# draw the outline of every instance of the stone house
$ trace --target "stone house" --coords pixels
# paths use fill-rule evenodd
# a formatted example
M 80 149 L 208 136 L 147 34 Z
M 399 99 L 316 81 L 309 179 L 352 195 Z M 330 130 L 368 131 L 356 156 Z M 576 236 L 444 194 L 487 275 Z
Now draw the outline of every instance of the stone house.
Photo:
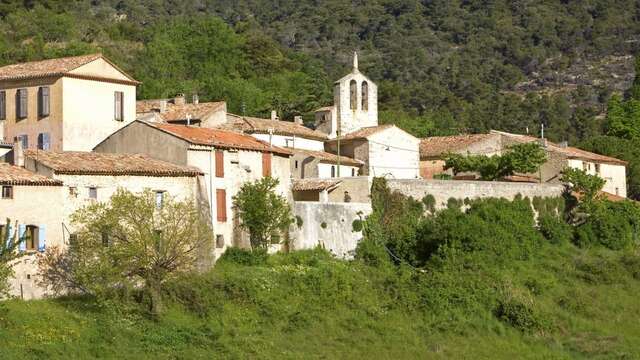
M 380 125 L 382 126 L 367 127 L 332 140 L 325 143 L 326 148 L 330 152 L 353 158 L 364 163 L 359 175 L 403 179 L 414 179 L 419 177 L 419 139 L 393 125 Z
M 25 254 L 14 262 L 15 275 L 10 281 L 10 295 L 28 299 L 43 296 L 43 291 L 36 284 L 37 276 L 36 253 L 46 251 L 47 246 L 63 245 L 64 241 L 61 229 L 63 222 L 63 200 L 64 194 L 62 181 L 31 172 L 21 167 L 5 163 L 0 163 L 0 185 L 1 189 L 0 204 L 0 227 L 7 227 L 6 218 L 11 220 L 8 231 L 9 237 L 0 241 L 20 241 L 19 250 Z
M 492 156 L 504 153 L 509 146 L 520 143 L 539 142 L 544 148 L 547 155 L 547 161 L 536 174 L 521 174 L 514 179 L 519 181 L 523 180 L 546 183 L 561 183 L 561 171 L 568 167 L 582 169 L 593 175 L 599 176 L 606 180 L 603 191 L 617 196 L 626 197 L 626 162 L 618 159 L 593 153 L 563 144 L 556 144 L 544 139 L 540 139 L 529 136 L 497 131 L 492 131 L 487 134 L 449 136 L 443 137 L 432 137 L 420 140 L 420 166 L 421 176 L 426 179 L 433 178 L 434 174 L 452 173 L 444 170 L 444 157 L 449 153 L 467 154 Z
M 277 191 L 289 199 L 291 174 L 290 165 L 290 150 L 270 145 L 251 136 L 236 132 L 191 126 L 168 124 L 150 123 L 137 120 L 116 132 L 99 144 L 94 150 L 103 153 L 139 153 L 146 154 L 154 158 L 180 165 L 196 167 L 203 172 L 205 187 L 209 201 L 214 231 L 216 236 L 216 254 L 220 256 L 228 246 L 245 246 L 247 242 L 246 234 L 239 230 L 239 222 L 232 205 L 233 198 L 244 183 L 257 180 L 268 175 L 279 180 Z
M 212 127 L 225 122 L 227 113 L 226 102 L 222 101 L 218 102 L 199 102 L 198 96 L 194 95 L 191 103 L 188 103 L 183 93 L 171 99 L 140 100 L 136 102 L 136 113 L 137 119 L 154 122 L 162 122 L 174 124 L 190 125 L 204 127 Z
M 139 83 L 100 54 L 80 56 L 22 63 L 0 67 L 0 126 L 3 139 L 9 143 L 19 138 L 25 149 L 30 148 L 48 149 L 56 151 L 89 151 L 107 136 L 135 119 L 136 87 Z

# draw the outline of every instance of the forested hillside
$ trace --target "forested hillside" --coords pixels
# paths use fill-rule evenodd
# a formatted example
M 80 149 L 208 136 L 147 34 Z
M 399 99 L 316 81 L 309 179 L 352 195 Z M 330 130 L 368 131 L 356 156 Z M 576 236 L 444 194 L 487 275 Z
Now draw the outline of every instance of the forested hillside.
M 346 2 L 341 0 L 308 1 L 222 0 L 176 1 L 168 0 L 74 0 L 22 1 L 0 0 L 0 64 L 101 50 L 144 83 L 138 92 L 141 98 L 169 96 L 177 92 L 198 92 L 203 100 L 226 98 L 232 111 L 262 116 L 275 107 L 288 117 L 300 112 L 308 117 L 314 108 L 331 102 L 331 83 L 348 70 L 353 50 L 359 50 L 362 70 L 380 84 L 381 118 L 397 123 L 419 135 L 482 131 L 493 128 L 511 131 L 538 133 L 543 122 L 551 139 L 575 142 L 602 133 L 604 105 L 613 91 L 624 92 L 633 78 L 633 56 L 640 46 L 640 8 L 635 0 L 585 0 L 581 1 L 505 0 L 383 0 Z

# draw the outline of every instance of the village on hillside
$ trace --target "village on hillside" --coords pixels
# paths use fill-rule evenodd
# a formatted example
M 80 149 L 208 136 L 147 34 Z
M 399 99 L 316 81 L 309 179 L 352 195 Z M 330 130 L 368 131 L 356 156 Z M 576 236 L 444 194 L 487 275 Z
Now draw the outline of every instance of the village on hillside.
M 564 191 L 561 174 L 565 168 L 576 168 L 605 179 L 603 194 L 611 200 L 623 200 L 627 197 L 626 162 L 572 147 L 565 143 L 553 143 L 540 136 L 492 131 L 485 134 L 464 134 L 420 139 L 393 125 L 378 123 L 378 85 L 359 71 L 357 53 L 350 72 L 335 82 L 333 104 L 315 110 L 315 123 L 305 125 L 300 117 L 281 119 L 275 110 L 268 119 L 228 113 L 225 102 L 200 102 L 197 94 L 179 94 L 167 99 L 137 100 L 136 89 L 140 83 L 100 53 L 9 65 L 0 68 L 0 218 L 15 221 L 6 232 L 29 241 L 20 241 L 20 251 L 26 254 L 15 261 L 11 294 L 26 299 L 47 296 L 47 289 L 39 285 L 36 256 L 52 247 L 66 247 L 75 234 L 69 217 L 77 210 L 90 203 L 107 201 L 120 188 L 139 193 L 145 189 L 153 191 L 159 205 L 167 195 L 180 199 L 192 199 L 208 214 L 215 244 L 214 257 L 218 258 L 230 247 L 250 247 L 246 232 L 242 230 L 232 200 L 243 184 L 267 177 L 278 179 L 277 191 L 287 199 L 300 224 L 291 226 L 289 249 L 323 247 L 339 257 L 349 259 L 362 235 L 361 229 L 354 229 L 352 223 L 371 212 L 371 185 L 374 178 L 385 178 L 390 188 L 417 199 L 434 196 L 436 207 L 445 207 L 449 199 L 470 199 L 488 197 L 557 197 Z M 445 158 L 451 154 L 501 156 L 514 144 L 539 144 L 546 154 L 546 160 L 536 172 L 512 174 L 487 182 L 474 172 L 454 172 L 445 165 Z

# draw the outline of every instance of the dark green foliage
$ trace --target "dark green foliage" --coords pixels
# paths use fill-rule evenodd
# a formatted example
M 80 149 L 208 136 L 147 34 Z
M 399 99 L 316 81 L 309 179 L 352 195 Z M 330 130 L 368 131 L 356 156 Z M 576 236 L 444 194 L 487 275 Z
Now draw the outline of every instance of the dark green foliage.
M 522 331 L 539 331 L 543 330 L 549 326 L 549 320 L 544 317 L 536 308 L 533 298 L 523 294 L 516 296 L 510 294 L 506 296 L 506 298 L 499 300 L 498 305 L 495 311 L 495 316 L 513 327 Z
M 633 243 L 637 243 L 640 227 L 640 207 L 635 203 L 628 201 L 620 202 L 600 201 L 591 205 L 588 209 L 588 217 L 585 222 L 577 227 L 576 231 L 575 240 L 576 244 L 582 247 L 601 245 L 611 249 L 618 250 L 628 247 Z
M 222 256 L 218 261 L 221 262 L 229 262 L 241 265 L 246 265 L 248 266 L 265 264 L 268 255 L 266 249 L 257 249 L 253 251 L 247 249 L 243 249 L 235 247 L 231 247 L 226 250 Z
M 573 228 L 558 216 L 550 214 L 543 214 L 538 217 L 539 229 L 542 235 L 548 240 L 556 244 L 569 243 L 573 237 Z
M 440 180 L 452 180 L 453 178 L 453 176 L 449 174 L 445 173 L 441 173 L 439 174 L 435 174 L 433 175 L 433 179 Z
M 448 209 L 459 209 L 464 205 L 463 200 L 454 198 L 449 198 L 446 205 Z
M 302 228 L 304 222 L 303 221 L 303 220 L 300 216 L 296 215 L 295 220 L 296 220 L 296 224 L 298 228 Z
M 435 212 L 436 201 L 435 198 L 432 194 L 427 194 L 422 198 L 422 202 L 426 210 L 432 213 Z
M 562 171 L 562 181 L 568 184 L 571 191 L 580 195 L 582 201 L 587 205 L 593 202 L 597 198 L 599 197 L 599 193 L 602 189 L 606 182 L 604 179 L 599 176 L 587 174 L 583 169 L 567 168 Z
M 358 232 L 362 231 L 363 227 L 363 223 L 362 220 L 358 219 L 355 219 L 352 223 L 352 231 L 354 232 Z

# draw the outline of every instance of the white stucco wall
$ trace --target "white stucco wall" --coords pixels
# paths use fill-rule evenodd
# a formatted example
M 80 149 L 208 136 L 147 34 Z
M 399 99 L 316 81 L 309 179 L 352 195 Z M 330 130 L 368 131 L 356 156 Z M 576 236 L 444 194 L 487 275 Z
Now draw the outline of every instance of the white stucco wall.
M 342 136 L 354 131 L 363 127 L 378 126 L 377 85 L 361 73 L 357 71 L 351 73 L 339 80 L 334 89 L 334 104 L 337 110 L 337 121 L 341 125 Z M 357 84 L 357 109 L 353 111 L 350 107 L 350 84 L 351 80 L 355 80 Z M 363 110 L 361 101 L 362 97 L 361 90 L 363 81 L 368 82 L 368 111 Z
M 114 132 L 136 119 L 136 86 L 71 78 L 62 78 L 63 107 L 63 139 L 62 143 L 64 151 L 90 151 L 99 143 Z M 114 92 L 119 91 L 124 92 L 124 121 L 115 121 Z
M 16 220 L 21 225 L 37 225 L 44 233 L 46 247 L 61 245 L 63 241 L 62 231 L 63 215 L 63 196 L 64 188 L 60 186 L 13 186 L 13 199 L 0 199 L 0 221 L 4 226 L 7 218 L 11 219 L 14 228 Z M 26 255 L 14 261 L 14 276 L 10 281 L 11 288 L 10 295 L 29 299 L 42 297 L 45 290 L 37 286 L 38 275 L 37 270 L 37 252 L 31 252 Z
M 368 138 L 369 142 L 369 175 L 379 177 L 386 177 L 398 179 L 414 179 L 419 177 L 419 144 L 420 140 L 396 127 L 391 127 L 372 135 Z
M 318 178 L 327 178 L 338 177 L 337 167 L 338 168 L 337 164 L 318 163 Z M 358 168 L 351 166 L 340 165 L 340 177 L 349 177 L 358 176 Z M 335 168 L 335 176 L 332 176 L 331 168 Z
M 572 168 L 581 169 L 587 168 L 587 173 L 591 175 L 596 175 L 606 180 L 606 182 L 602 190 L 608 193 L 624 197 L 627 197 L 626 171 L 626 166 L 619 165 L 600 163 L 600 172 L 596 172 L 596 163 L 575 159 L 568 159 L 568 166 Z
M 294 202 L 294 213 L 302 219 L 302 226 L 292 225 L 291 242 L 292 250 L 312 249 L 318 246 L 322 247 L 341 258 L 352 258 L 357 245 L 362 238 L 362 232 L 353 232 L 353 220 L 364 218 L 371 213 L 371 205 L 367 203 L 330 203 L 308 202 Z
M 275 135 L 263 134 L 259 134 L 250 134 L 254 137 L 260 140 L 264 141 L 268 143 L 271 141 L 272 145 L 280 147 L 308 150 L 319 151 L 324 151 L 324 144 L 322 141 L 304 138 L 296 136 Z

